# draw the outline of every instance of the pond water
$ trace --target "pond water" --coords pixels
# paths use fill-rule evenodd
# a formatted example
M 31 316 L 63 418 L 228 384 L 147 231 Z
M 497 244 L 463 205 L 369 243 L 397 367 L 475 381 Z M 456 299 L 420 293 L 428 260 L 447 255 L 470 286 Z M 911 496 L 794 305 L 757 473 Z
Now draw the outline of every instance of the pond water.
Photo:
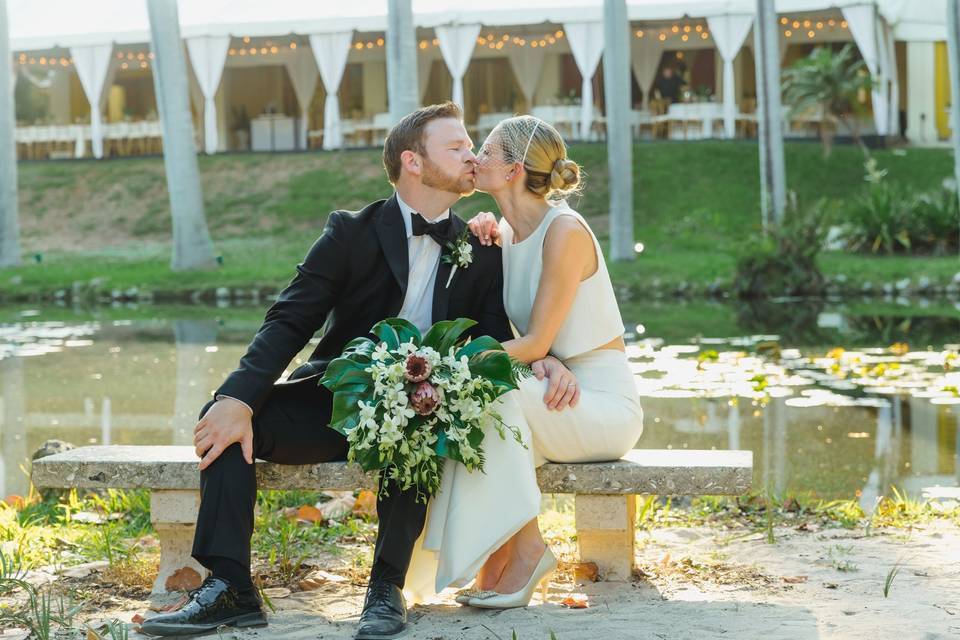
M 623 314 L 629 330 L 629 353 L 645 409 L 645 429 L 638 448 L 747 449 L 754 451 L 754 488 L 780 492 L 812 492 L 825 498 L 858 498 L 865 507 L 894 487 L 915 496 L 934 487 L 956 487 L 960 482 L 960 405 L 957 397 L 960 339 L 960 311 L 953 303 L 894 300 L 886 302 L 815 302 L 799 300 L 756 306 L 724 303 L 660 301 L 624 303 Z M 32 452 L 48 439 L 57 438 L 76 444 L 190 444 L 198 410 L 236 364 L 263 317 L 262 308 L 191 306 L 119 306 L 89 309 L 57 307 L 7 307 L 0 310 L 0 497 L 27 491 L 26 466 Z M 295 362 L 301 361 L 313 346 L 308 346 Z

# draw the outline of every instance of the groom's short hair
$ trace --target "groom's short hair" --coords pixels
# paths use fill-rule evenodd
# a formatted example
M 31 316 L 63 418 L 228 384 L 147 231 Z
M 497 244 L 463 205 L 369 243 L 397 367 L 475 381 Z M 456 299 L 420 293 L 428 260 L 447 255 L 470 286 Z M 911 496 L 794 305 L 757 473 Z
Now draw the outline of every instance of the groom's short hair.
M 400 120 L 388 133 L 384 143 L 383 156 L 383 164 L 390 181 L 393 185 L 399 180 L 401 172 L 401 155 L 406 149 L 425 155 L 424 133 L 426 126 L 433 120 L 447 118 L 463 119 L 463 111 L 456 103 L 448 101 L 443 103 L 425 106 L 411 113 Z

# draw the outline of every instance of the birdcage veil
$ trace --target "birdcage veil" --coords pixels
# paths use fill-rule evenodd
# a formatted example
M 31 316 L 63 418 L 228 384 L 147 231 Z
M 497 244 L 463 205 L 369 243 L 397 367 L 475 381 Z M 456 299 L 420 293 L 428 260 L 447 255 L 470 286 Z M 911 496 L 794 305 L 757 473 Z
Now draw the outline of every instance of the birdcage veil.
M 506 119 L 497 124 L 483 144 L 492 154 L 483 161 L 489 166 L 506 168 L 520 162 L 527 172 L 526 186 L 533 192 L 550 199 L 562 199 L 577 192 L 579 181 L 579 167 L 566 157 L 566 146 L 560 134 L 548 123 L 534 116 L 524 115 Z
M 541 119 L 527 115 L 509 118 L 502 121 L 492 130 L 487 139 L 487 143 L 499 148 L 502 153 L 503 164 L 507 166 L 517 163 L 525 164 L 528 152 L 537 132 L 544 123 Z

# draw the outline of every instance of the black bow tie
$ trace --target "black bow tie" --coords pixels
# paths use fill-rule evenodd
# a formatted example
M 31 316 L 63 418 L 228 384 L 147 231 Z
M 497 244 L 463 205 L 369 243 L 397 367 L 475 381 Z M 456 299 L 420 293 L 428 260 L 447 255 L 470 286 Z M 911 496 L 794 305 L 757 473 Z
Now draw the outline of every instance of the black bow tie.
M 442 247 L 451 240 L 450 235 L 452 227 L 452 222 L 450 217 L 444 220 L 433 223 L 428 222 L 419 213 L 413 213 L 411 217 L 412 221 L 412 232 L 414 236 L 428 235 Z

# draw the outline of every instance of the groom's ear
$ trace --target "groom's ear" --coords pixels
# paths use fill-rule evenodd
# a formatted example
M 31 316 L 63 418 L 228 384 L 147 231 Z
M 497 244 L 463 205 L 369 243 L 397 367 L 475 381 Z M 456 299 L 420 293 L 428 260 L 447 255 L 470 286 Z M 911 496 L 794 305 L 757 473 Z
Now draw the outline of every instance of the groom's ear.
M 406 150 L 401 153 L 400 159 L 402 168 L 412 175 L 420 176 L 422 172 L 422 160 L 416 152 L 410 150 Z

